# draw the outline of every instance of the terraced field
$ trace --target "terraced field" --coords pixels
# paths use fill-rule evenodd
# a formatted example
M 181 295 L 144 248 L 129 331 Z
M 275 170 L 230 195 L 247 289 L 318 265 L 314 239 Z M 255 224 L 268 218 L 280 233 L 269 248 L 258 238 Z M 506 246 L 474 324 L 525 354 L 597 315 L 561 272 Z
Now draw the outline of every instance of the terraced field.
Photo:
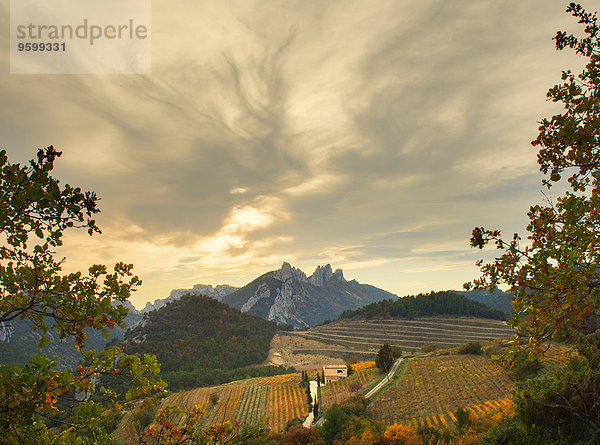
M 504 322 L 495 320 L 472 318 L 421 318 L 413 320 L 401 319 L 377 320 L 358 320 L 336 321 L 304 331 L 287 333 L 302 340 L 312 341 L 310 347 L 303 347 L 299 343 L 292 349 L 293 353 L 303 354 L 316 353 L 327 355 L 328 351 L 339 354 L 356 354 L 362 358 L 366 355 L 373 355 L 384 342 L 400 346 L 404 351 L 409 353 L 419 351 L 425 344 L 435 344 L 439 348 L 450 348 L 458 346 L 470 341 L 485 342 L 500 338 L 510 337 L 515 331 Z M 320 348 L 313 342 L 318 342 L 322 344 Z
M 410 359 L 402 376 L 396 379 L 393 386 L 382 391 L 370 405 L 368 409 L 370 416 L 389 425 L 395 423 L 430 426 L 443 428 L 453 424 L 455 420 L 453 413 L 458 407 L 466 408 L 474 418 L 491 416 L 510 409 L 512 405 L 510 396 L 513 383 L 506 371 L 499 366 L 490 363 L 488 359 L 482 356 L 462 355 L 444 355 Z

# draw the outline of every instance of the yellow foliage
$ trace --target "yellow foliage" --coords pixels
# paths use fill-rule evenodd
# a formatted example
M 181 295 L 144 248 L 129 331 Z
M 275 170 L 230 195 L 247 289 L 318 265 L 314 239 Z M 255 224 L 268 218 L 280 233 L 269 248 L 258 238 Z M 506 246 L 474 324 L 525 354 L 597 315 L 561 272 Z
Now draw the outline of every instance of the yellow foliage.
M 385 445 L 422 445 L 422 441 L 414 429 L 409 426 L 405 426 L 400 424 L 395 423 L 387 428 L 384 434 L 384 441 Z
M 348 445 L 371 445 L 377 442 L 378 437 L 370 430 L 366 430 L 359 437 L 353 436 L 345 443 Z

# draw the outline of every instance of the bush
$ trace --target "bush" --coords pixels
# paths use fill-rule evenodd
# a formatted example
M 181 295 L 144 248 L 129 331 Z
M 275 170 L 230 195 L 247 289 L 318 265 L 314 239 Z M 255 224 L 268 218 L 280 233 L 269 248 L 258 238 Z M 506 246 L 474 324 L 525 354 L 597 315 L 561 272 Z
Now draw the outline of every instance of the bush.
M 282 445 L 302 445 L 306 444 L 317 445 L 325 445 L 325 443 L 321 437 L 316 429 L 306 428 L 301 425 L 295 425 L 290 428 L 288 432 L 284 434 L 280 442 L 278 442 Z
M 459 354 L 464 354 L 481 355 L 483 352 L 482 348 L 481 343 L 477 342 L 469 342 L 461 347 L 459 350 Z
M 532 377 L 536 376 L 542 368 L 542 364 L 540 362 L 537 358 L 530 359 L 529 355 L 527 351 L 522 351 L 518 353 L 511 369 L 511 373 L 513 377 L 516 381 L 522 381 Z
M 468 411 L 461 407 L 459 407 L 454 413 L 455 418 L 457 419 L 456 426 L 459 432 L 463 432 L 463 429 L 468 428 L 471 424 L 472 422 Z
M 427 344 L 423 346 L 422 345 L 421 351 L 425 353 L 428 353 L 436 351 L 438 348 L 438 346 L 434 344 Z
M 120 411 L 114 408 L 112 408 L 104 413 L 100 421 L 100 426 L 104 428 L 107 433 L 112 433 L 117 427 L 122 416 Z
M 155 415 L 157 411 L 157 407 L 152 398 L 146 398 L 139 407 L 135 410 L 134 415 L 134 422 L 136 430 L 139 432 L 143 431 L 145 428 L 153 422 Z

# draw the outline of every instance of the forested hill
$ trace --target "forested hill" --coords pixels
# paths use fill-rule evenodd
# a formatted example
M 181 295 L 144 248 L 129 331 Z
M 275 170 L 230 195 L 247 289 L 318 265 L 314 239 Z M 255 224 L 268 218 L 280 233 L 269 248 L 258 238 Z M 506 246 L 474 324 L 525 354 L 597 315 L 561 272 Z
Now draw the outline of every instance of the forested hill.
M 259 374 L 272 373 L 278 370 L 266 368 L 247 369 L 246 366 L 262 364 L 267 357 L 271 340 L 277 330 L 277 324 L 249 314 L 243 313 L 212 298 L 198 295 L 186 295 L 159 309 L 148 313 L 143 321 L 133 330 L 127 333 L 124 340 L 125 348 L 128 353 L 140 354 L 147 353 L 156 355 L 161 365 L 161 375 L 169 384 L 170 388 L 185 388 L 215 384 Z
M 415 296 L 408 296 L 401 298 L 373 303 L 353 311 L 345 311 L 340 315 L 339 319 L 367 319 L 390 318 L 414 318 L 439 315 L 468 316 L 503 320 L 507 319 L 505 313 L 450 291 L 434 292 L 426 294 L 419 294 Z

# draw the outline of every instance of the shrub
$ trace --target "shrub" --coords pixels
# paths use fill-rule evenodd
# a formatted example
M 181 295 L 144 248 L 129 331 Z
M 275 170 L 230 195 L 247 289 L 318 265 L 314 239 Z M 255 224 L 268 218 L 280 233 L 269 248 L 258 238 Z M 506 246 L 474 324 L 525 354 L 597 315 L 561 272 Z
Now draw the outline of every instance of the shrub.
M 459 407 L 454 413 L 454 415 L 457 420 L 456 425 L 457 429 L 461 432 L 466 428 L 470 426 L 472 422 L 468 411 L 461 407 Z
M 305 444 L 318 445 L 325 445 L 325 443 L 321 437 L 316 429 L 306 428 L 301 425 L 295 425 L 290 428 L 288 432 L 284 434 L 280 442 L 278 442 L 282 445 L 301 445 Z
M 137 431 L 140 432 L 153 422 L 157 409 L 157 407 L 152 398 L 146 398 L 139 407 L 135 410 L 134 415 L 134 423 Z
M 422 346 L 421 350 L 425 353 L 428 353 L 436 351 L 438 348 L 438 346 L 434 344 L 427 344 L 423 346 Z
M 461 354 L 468 354 L 479 355 L 483 353 L 481 343 L 477 342 L 469 342 L 461 347 L 459 350 L 460 355 Z
M 522 351 L 518 353 L 511 369 L 511 373 L 516 381 L 522 381 L 532 377 L 536 376 L 542 368 L 542 364 L 540 362 L 537 358 L 530 358 L 527 351 Z

